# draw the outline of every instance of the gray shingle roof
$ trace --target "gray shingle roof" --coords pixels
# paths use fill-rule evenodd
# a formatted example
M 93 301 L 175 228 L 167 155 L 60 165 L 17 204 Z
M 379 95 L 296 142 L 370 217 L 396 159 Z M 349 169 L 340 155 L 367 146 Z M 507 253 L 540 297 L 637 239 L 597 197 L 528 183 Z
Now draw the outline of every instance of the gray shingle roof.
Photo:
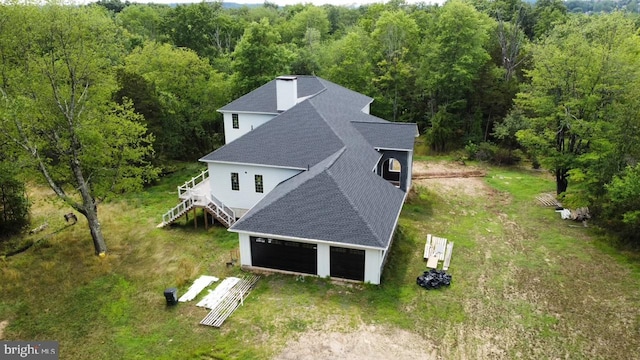
M 341 148 L 343 144 L 330 127 L 321 117 L 310 102 L 306 101 L 301 103 L 248 133 L 200 159 L 202 161 L 219 161 L 245 163 L 296 168 L 305 168 L 313 166 Z
M 404 193 L 380 177 L 364 169 L 354 169 L 352 155 L 348 149 L 341 149 L 324 163 L 291 179 L 280 184 L 233 226 L 233 230 L 328 241 L 333 242 L 383 248 L 387 247 L 404 199 Z
M 268 122 L 201 159 L 205 161 L 237 162 L 309 169 L 281 183 L 232 226 L 231 230 L 318 240 L 383 248 L 388 246 L 406 194 L 372 171 L 381 157 L 374 147 L 412 150 L 416 130 L 415 124 L 397 124 L 366 114 L 361 111 L 373 99 L 320 78 L 298 77 L 298 93 L 313 95 Z M 271 82 L 226 106 L 220 110 L 243 111 L 240 107 L 246 105 L 246 109 L 256 109 L 257 96 L 270 90 L 272 98 L 266 99 L 275 113 L 275 82 Z
M 272 80 L 259 88 L 249 93 L 244 95 L 219 109 L 219 111 L 254 112 L 261 113 L 278 113 L 277 109 L 276 88 L 276 81 Z M 310 76 L 297 76 L 297 81 L 298 99 L 316 94 L 324 89 L 318 78 Z
M 418 134 L 417 124 L 408 123 L 356 122 L 351 123 L 367 140 L 375 148 L 387 149 L 412 150 L 414 145 L 414 139 Z

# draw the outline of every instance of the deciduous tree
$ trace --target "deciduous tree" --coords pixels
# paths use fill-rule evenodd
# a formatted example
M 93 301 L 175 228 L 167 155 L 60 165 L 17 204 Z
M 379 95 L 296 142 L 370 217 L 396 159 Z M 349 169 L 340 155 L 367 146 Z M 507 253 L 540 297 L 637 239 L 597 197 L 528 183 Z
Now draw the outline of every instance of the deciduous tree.
M 479 77 L 490 57 L 486 49 L 489 31 L 493 25 L 489 17 L 479 12 L 472 6 L 461 1 L 449 1 L 437 12 L 433 23 L 428 26 L 421 47 L 421 64 L 417 82 L 423 91 L 427 107 L 425 116 L 431 122 L 427 134 L 431 139 L 433 148 L 440 151 L 454 143 L 464 141 L 471 129 L 480 129 L 479 119 L 475 111 L 468 111 L 467 106 L 468 97 L 473 90 L 475 82 Z
M 270 25 L 268 19 L 263 19 L 259 22 L 252 23 L 246 28 L 243 36 L 232 55 L 233 61 L 232 65 L 235 72 L 236 90 L 236 95 L 241 95 L 249 92 L 271 80 L 277 76 L 287 73 L 289 68 L 288 66 L 293 58 L 293 54 L 285 47 L 280 44 L 280 36 Z
M 176 48 L 170 45 L 147 42 L 144 46 L 135 50 L 125 58 L 125 72 L 131 74 L 126 78 L 130 81 L 121 84 L 132 96 L 136 109 L 146 108 L 145 114 L 158 109 L 144 105 L 153 105 L 156 98 L 161 112 L 154 112 L 154 116 L 146 119 L 150 130 L 156 137 L 155 148 L 167 159 L 189 159 L 194 160 L 204 152 L 211 151 L 222 143 L 222 126 L 221 117 L 215 110 L 229 101 L 228 83 L 223 75 L 212 69 L 207 60 L 200 58 L 193 50 Z M 133 94 L 135 88 L 150 92 L 143 98 L 141 93 Z M 145 80 L 146 84 L 140 84 L 132 74 L 137 74 Z
M 533 153 L 539 155 L 544 165 L 555 174 L 558 194 L 566 192 L 571 174 L 577 179 L 584 178 L 585 170 L 599 161 L 603 154 L 613 154 L 606 143 L 613 140 L 612 135 L 622 130 L 619 125 L 623 119 L 638 116 L 627 112 L 634 110 L 632 94 L 638 83 L 638 55 L 640 51 L 639 39 L 632 22 L 621 14 L 592 17 L 576 16 L 563 25 L 556 26 L 553 33 L 545 41 L 534 47 L 533 55 L 534 67 L 528 74 L 532 83 L 516 98 L 517 105 L 524 109 L 531 122 L 531 128 L 518 132 L 518 139 Z M 619 152 L 612 163 L 619 168 L 626 152 Z M 600 187 L 609 180 L 599 177 Z M 614 146 L 627 147 L 622 143 Z M 616 172 L 608 171 L 610 177 Z M 593 150 L 600 147 L 596 154 Z
M 128 103 L 118 105 L 110 101 L 115 88 L 114 66 L 120 59 L 119 33 L 111 17 L 101 8 L 95 6 L 81 7 L 47 4 L 43 6 L 3 6 L 0 29 L 1 89 L 0 136 L 13 144 L 27 157 L 60 199 L 86 217 L 97 255 L 105 254 L 107 249 L 98 217 L 97 204 L 111 193 L 141 188 L 144 181 L 156 176 L 155 169 L 149 166 L 147 159 L 152 155 L 151 138 L 145 135 L 146 129 Z

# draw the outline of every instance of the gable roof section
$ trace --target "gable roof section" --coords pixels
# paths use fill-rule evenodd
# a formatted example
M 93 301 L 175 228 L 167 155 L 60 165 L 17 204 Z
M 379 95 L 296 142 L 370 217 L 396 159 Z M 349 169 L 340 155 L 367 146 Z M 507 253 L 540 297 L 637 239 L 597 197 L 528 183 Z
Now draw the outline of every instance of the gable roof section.
M 231 231 L 246 231 L 269 235 L 284 236 L 382 248 L 386 248 L 389 244 L 398 214 L 404 199 L 404 193 L 376 175 L 362 168 L 354 169 L 352 155 L 347 148 L 343 148 L 321 164 L 280 184 L 258 204 L 232 226 Z
M 200 159 L 202 161 L 213 161 L 255 164 L 305 169 L 315 165 L 340 149 L 344 145 L 329 126 L 308 101 L 304 101 L 259 127 Z
M 410 123 L 371 122 L 370 122 L 352 122 L 352 124 L 374 148 L 383 149 L 391 149 L 413 151 L 414 139 L 418 134 L 418 130 L 416 124 Z
M 276 80 L 273 80 L 253 91 L 240 97 L 219 109 L 218 111 L 230 112 L 234 111 L 241 112 L 270 113 L 277 114 Z M 324 89 L 318 78 L 311 76 L 297 76 L 297 84 L 298 98 L 304 98 L 316 94 Z

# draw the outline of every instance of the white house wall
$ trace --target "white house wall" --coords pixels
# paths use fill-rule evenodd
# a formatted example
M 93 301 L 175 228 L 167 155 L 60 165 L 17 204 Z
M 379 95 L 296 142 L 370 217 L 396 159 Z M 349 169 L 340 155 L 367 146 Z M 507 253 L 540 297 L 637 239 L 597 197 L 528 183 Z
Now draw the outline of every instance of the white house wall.
M 380 284 L 381 277 L 383 254 L 382 256 L 383 250 L 367 249 L 365 253 L 365 276 L 364 281 L 376 285 Z
M 299 173 L 301 170 L 250 165 L 230 164 L 209 162 L 208 166 L 210 182 L 210 190 L 212 194 L 226 205 L 234 209 L 239 209 L 246 210 L 251 208 L 276 186 L 281 182 Z M 263 192 L 259 193 L 255 191 L 255 175 L 262 175 L 263 181 Z M 231 173 L 238 173 L 239 179 L 239 191 L 232 190 L 231 185 Z
M 407 183 L 406 188 L 408 193 L 411 188 L 412 182 L 413 161 L 413 151 L 409 151 L 408 156 L 408 162 L 407 160 L 408 166 L 408 170 Z
M 322 243 L 317 243 L 317 276 L 323 277 L 330 276 L 330 245 Z
M 252 266 L 251 249 L 250 238 L 249 234 L 243 233 L 238 233 L 239 237 L 240 262 L 241 266 Z
M 225 139 L 225 143 L 229 143 L 254 129 L 264 124 L 276 116 L 275 114 L 268 114 L 246 113 L 236 112 L 238 115 L 238 121 L 239 129 L 233 129 L 232 112 L 223 112 L 224 125 Z

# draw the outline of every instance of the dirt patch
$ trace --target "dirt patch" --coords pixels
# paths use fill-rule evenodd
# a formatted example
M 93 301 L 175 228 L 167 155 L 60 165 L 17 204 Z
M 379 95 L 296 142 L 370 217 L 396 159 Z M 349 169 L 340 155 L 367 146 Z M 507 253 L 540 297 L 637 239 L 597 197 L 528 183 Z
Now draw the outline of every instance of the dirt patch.
M 426 178 L 413 181 L 413 186 L 422 186 L 437 192 L 448 195 L 456 195 L 460 194 L 473 197 L 491 196 L 492 190 L 486 185 L 482 178 L 473 177 L 461 178 Z
M 428 360 L 437 359 L 437 352 L 434 347 L 418 335 L 404 330 L 370 325 L 362 325 L 358 330 L 348 333 L 311 331 L 305 333 L 297 340 L 289 343 L 279 356 L 274 359 L 279 360 L 307 360 L 323 359 L 327 360 L 336 359 L 366 360 L 409 359 L 419 359 Z
M 412 177 L 414 186 L 422 186 L 449 195 L 461 194 L 472 197 L 491 196 L 492 190 L 485 183 L 482 178 L 486 175 L 485 171 L 478 167 L 465 165 L 458 163 L 440 161 L 438 162 L 431 162 L 415 161 L 412 169 L 413 173 Z
M 3 340 L 4 338 L 4 332 L 5 328 L 9 325 L 9 321 L 7 320 L 5 320 L 0 322 L 0 340 Z
M 459 178 L 478 177 L 482 177 L 486 175 L 486 173 L 483 169 L 473 166 L 468 166 L 461 163 L 443 162 L 419 162 L 417 161 L 413 163 L 412 172 L 412 178 L 415 179 L 444 178 Z

